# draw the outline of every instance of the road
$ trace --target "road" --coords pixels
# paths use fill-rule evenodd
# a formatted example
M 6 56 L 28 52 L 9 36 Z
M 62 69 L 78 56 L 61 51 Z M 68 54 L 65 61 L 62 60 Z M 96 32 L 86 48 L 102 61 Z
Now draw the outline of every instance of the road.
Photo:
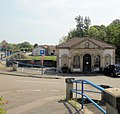
M 44 99 L 51 98 L 54 96 L 64 96 L 59 99 L 63 99 L 65 95 L 65 86 L 64 79 L 46 79 L 36 78 L 24 77 L 12 76 L 0 74 L 0 96 L 2 96 L 9 102 L 7 103 L 9 104 L 5 105 L 5 109 L 8 110 L 30 103 L 40 99 Z
M 68 78 L 68 77 L 64 77 L 60 79 L 50 79 L 38 78 L 24 77 L 8 75 L 0 74 L 0 96 L 3 96 L 5 100 L 9 101 L 7 102 L 9 103 L 5 105 L 5 109 L 7 110 L 11 110 L 16 108 L 17 110 L 17 107 L 24 106 L 28 107 L 38 103 L 38 105 L 42 105 L 44 104 L 43 101 L 51 101 L 59 98 L 60 99 L 65 99 L 65 78 Z M 74 79 L 86 79 L 91 81 L 97 84 L 104 85 L 109 85 L 113 87 L 117 87 L 120 88 L 120 78 L 115 78 L 103 76 L 78 76 L 74 77 L 74 76 L 70 76 L 69 78 L 72 77 L 76 78 Z

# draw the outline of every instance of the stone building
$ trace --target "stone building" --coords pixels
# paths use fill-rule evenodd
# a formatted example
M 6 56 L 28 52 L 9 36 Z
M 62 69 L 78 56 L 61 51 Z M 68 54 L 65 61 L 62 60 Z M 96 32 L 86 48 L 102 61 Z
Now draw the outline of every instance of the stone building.
M 66 66 L 73 72 L 91 72 L 94 68 L 94 70 L 98 70 L 102 69 L 108 64 L 115 64 L 115 46 L 113 46 L 102 41 L 97 40 L 92 38 L 73 38 L 64 43 L 63 43 L 57 46 L 57 66 L 58 68 L 62 68 L 62 67 Z
M 43 50 L 45 53 L 46 56 L 48 52 L 47 50 L 47 46 L 45 45 L 41 45 L 38 47 L 33 49 L 32 51 L 32 55 L 36 56 L 40 56 L 42 54 L 40 52 Z
M 50 45 L 39 45 L 39 47 L 33 49 L 32 51 L 32 55 L 39 55 L 37 56 L 41 55 L 40 52 L 42 50 L 46 51 L 45 52 L 45 55 L 48 56 L 55 56 L 56 54 L 56 46 Z

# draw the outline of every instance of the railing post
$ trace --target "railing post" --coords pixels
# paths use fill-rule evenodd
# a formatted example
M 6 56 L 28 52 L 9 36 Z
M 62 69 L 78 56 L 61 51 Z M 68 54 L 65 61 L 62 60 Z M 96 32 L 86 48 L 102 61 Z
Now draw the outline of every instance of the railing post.
M 82 94 L 82 100 L 81 98 L 82 102 L 82 106 L 81 109 L 83 109 L 84 105 L 84 95 L 83 97 L 84 91 L 84 82 L 82 81 L 81 89 L 82 91 L 81 90 Z
M 73 98 L 73 93 L 69 90 L 73 89 L 73 82 L 70 80 L 74 80 L 74 78 L 67 78 L 65 79 L 66 85 L 66 100 L 69 100 Z
M 78 89 L 77 85 L 78 86 L 77 82 L 76 81 L 76 92 Z M 76 100 L 77 98 L 77 92 L 76 94 Z
M 109 114 L 120 114 L 120 89 L 118 88 L 108 88 L 110 89 L 105 89 L 102 93 L 102 98 L 106 103 L 106 113 Z

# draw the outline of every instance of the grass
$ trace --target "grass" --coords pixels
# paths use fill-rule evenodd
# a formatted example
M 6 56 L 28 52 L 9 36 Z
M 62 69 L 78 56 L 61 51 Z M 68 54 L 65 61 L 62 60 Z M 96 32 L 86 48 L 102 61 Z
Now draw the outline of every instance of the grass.
M 4 100 L 2 96 L 0 96 L 0 114 L 6 114 L 8 113 L 4 110 L 3 105 L 7 103 L 4 102 Z
M 80 104 L 76 101 L 78 100 L 76 99 L 72 100 L 67 101 L 74 106 L 74 107 L 79 109 L 80 108 Z
M 40 56 L 28 56 L 27 60 L 41 60 L 43 58 Z M 51 60 L 56 61 L 56 56 L 44 56 L 44 60 Z

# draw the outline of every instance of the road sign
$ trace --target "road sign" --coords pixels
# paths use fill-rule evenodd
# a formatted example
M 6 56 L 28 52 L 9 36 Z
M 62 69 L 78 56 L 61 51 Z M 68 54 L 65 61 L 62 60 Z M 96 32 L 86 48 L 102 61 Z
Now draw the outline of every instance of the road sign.
M 45 50 L 40 50 L 40 55 L 45 55 Z

